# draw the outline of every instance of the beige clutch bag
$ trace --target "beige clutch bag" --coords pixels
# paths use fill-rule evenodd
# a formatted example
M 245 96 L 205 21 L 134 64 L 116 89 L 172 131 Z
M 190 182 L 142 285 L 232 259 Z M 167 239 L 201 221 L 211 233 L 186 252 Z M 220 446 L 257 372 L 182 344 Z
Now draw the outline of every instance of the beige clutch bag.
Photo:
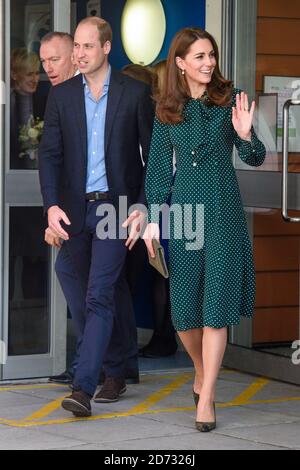
M 148 256 L 150 265 L 154 267 L 164 278 L 168 278 L 169 274 L 164 254 L 164 249 L 156 239 L 152 239 L 152 243 L 155 255 L 154 259 L 151 256 L 149 252 L 148 251 Z

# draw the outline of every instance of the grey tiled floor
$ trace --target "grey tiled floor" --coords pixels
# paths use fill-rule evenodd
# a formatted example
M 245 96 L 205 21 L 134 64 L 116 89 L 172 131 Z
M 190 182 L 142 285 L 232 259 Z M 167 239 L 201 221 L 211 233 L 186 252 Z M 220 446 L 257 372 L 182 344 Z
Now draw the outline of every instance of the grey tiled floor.
M 218 427 L 214 432 L 207 434 L 198 433 L 194 428 L 195 412 L 191 393 L 193 377 L 192 371 L 189 367 L 171 370 L 173 364 L 164 362 L 164 370 L 155 370 L 159 363 L 148 362 L 148 367 L 141 365 L 144 371 L 139 385 L 128 386 L 127 392 L 118 403 L 106 405 L 93 404 L 93 418 L 85 420 L 76 420 L 62 409 L 58 401 L 70 391 L 65 387 L 52 385 L 45 383 L 17 384 L 0 386 L 0 449 L 68 449 L 85 450 L 89 449 L 116 450 L 191 450 L 212 449 L 275 450 L 300 449 L 300 387 L 269 381 L 260 386 L 259 378 L 234 371 L 222 370 L 218 381 L 217 396 L 218 405 L 217 410 Z M 253 390 L 249 405 L 245 392 L 251 385 Z

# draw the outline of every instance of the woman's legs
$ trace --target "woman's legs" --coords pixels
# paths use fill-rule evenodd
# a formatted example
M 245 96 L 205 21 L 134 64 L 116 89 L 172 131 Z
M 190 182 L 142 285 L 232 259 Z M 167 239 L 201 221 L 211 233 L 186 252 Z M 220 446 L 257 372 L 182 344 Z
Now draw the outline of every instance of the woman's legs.
M 194 391 L 200 395 L 204 377 L 204 373 L 202 353 L 202 349 L 203 329 L 192 329 L 187 331 L 179 331 L 178 334 L 185 348 L 192 360 L 194 364 L 195 370 Z
M 196 373 L 194 387 L 195 392 L 200 393 L 200 398 L 197 410 L 197 421 L 206 422 L 214 421 L 214 416 L 213 403 L 215 400 L 216 383 L 224 355 L 227 343 L 227 327 L 221 329 L 217 329 L 205 327 L 204 329 L 195 329 L 184 332 L 177 332 L 185 348 L 193 361 Z
M 220 369 L 224 355 L 227 343 L 227 327 L 219 329 L 209 328 L 204 328 L 202 349 L 204 369 L 204 380 L 200 398 L 197 410 L 197 421 L 206 422 L 214 421 L 215 417 L 214 416 L 213 403 L 215 400 L 216 385 Z

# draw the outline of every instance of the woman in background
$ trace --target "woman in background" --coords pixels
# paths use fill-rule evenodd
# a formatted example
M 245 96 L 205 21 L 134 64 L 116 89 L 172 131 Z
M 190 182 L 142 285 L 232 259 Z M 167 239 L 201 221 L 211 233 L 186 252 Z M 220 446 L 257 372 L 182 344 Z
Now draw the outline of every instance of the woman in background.
M 160 92 L 163 88 L 163 84 L 165 79 L 166 73 L 166 69 L 167 61 L 164 59 L 152 66 L 152 70 L 154 74 L 153 87 L 153 92 L 155 98 Z
M 40 61 L 38 56 L 33 52 L 29 51 L 25 48 L 17 48 L 12 51 L 11 58 L 11 95 L 10 99 L 11 113 L 10 136 L 11 158 L 11 168 L 16 169 L 37 168 L 36 162 L 31 162 L 29 158 L 23 157 L 19 140 L 20 134 L 20 127 L 27 126 L 31 117 L 34 119 L 43 118 L 46 100 L 46 97 L 36 97 L 36 94 L 40 78 Z
M 169 280 L 164 278 L 155 270 L 151 268 L 151 309 L 153 324 L 153 333 L 148 343 L 138 350 L 141 357 L 152 358 L 166 357 L 175 354 L 178 348 L 174 329 L 171 320 L 171 310 L 169 288 Z M 162 60 L 152 67 L 147 67 L 137 64 L 129 64 L 123 68 L 123 73 L 137 80 L 140 80 L 147 84 L 151 87 L 154 97 L 158 94 L 162 86 L 165 74 L 166 66 L 166 60 Z M 134 295 L 138 280 L 143 270 L 146 259 L 145 254 L 145 248 L 142 244 L 142 240 L 138 240 L 134 249 L 133 256 L 129 255 L 126 262 L 127 272 L 127 276 L 132 294 Z M 168 262 L 168 240 L 161 239 L 164 248 L 167 260 Z

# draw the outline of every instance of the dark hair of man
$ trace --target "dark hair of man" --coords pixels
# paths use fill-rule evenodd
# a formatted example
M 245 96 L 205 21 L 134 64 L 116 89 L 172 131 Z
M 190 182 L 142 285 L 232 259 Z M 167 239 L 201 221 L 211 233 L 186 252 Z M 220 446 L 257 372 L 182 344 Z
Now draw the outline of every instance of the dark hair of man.
M 184 106 L 191 97 L 189 87 L 186 79 L 182 72 L 176 63 L 176 56 L 184 59 L 189 52 L 193 43 L 200 39 L 208 39 L 211 43 L 215 54 L 216 64 L 211 82 L 207 86 L 207 104 L 212 105 L 227 106 L 231 105 L 232 95 L 232 82 L 225 79 L 220 72 L 219 63 L 219 53 L 217 44 L 214 38 L 206 31 L 199 28 L 185 28 L 177 33 L 172 41 L 168 55 L 166 73 L 164 83 L 162 88 L 155 97 L 157 103 L 156 112 L 157 117 L 162 123 L 169 124 L 178 124 L 184 120 L 183 112 Z
M 95 16 L 91 16 L 84 19 L 79 22 L 78 26 L 86 24 L 90 24 L 96 26 L 99 32 L 99 38 L 102 48 L 108 40 L 111 44 L 113 35 L 112 33 L 112 29 L 109 23 L 105 20 L 101 18 Z
M 49 42 L 53 39 L 57 38 L 61 39 L 65 39 L 69 41 L 73 46 L 74 39 L 72 35 L 68 33 L 62 32 L 58 32 L 54 31 L 56 32 L 50 32 L 45 35 L 41 40 L 41 44 L 43 44 L 47 42 Z

